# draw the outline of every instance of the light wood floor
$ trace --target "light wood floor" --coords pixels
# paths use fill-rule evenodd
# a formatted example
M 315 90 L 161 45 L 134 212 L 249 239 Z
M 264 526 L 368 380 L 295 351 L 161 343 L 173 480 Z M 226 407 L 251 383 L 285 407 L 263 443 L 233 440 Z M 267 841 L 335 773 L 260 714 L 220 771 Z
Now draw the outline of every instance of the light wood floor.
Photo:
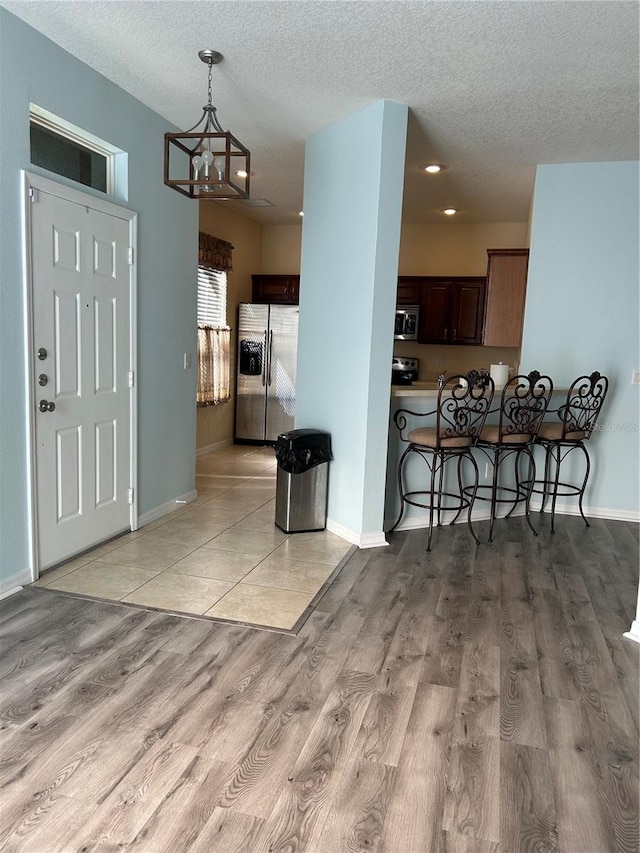
M 516 519 L 498 521 L 496 542 L 476 548 L 463 525 L 436 531 L 431 555 L 424 553 L 424 531 L 396 534 L 389 548 L 356 552 L 297 637 L 204 622 L 28 589 L 0 604 L 0 785 L 0 850 L 5 851 L 157 851 L 161 853 L 356 853 L 363 850 L 390 853 L 638 852 L 638 750 L 639 646 L 621 637 L 634 618 L 638 575 L 638 528 L 630 523 L 595 521 L 588 530 L 577 518 L 559 517 L 554 538 L 545 519 L 537 539 Z

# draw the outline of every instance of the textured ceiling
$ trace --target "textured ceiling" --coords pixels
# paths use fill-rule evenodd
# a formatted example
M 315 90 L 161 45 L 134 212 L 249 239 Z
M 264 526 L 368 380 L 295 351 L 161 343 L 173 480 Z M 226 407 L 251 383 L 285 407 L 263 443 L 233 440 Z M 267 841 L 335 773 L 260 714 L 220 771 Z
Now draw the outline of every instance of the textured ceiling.
M 288 0 L 181 2 L 122 0 L 0 0 L 0 4 L 181 128 L 193 126 L 206 99 L 207 70 L 196 53 L 207 46 L 223 53 L 226 59 L 213 70 L 213 98 L 221 123 L 250 148 L 252 157 L 252 198 L 267 198 L 275 207 L 247 209 L 239 201 L 227 204 L 261 222 L 294 223 L 302 204 L 305 137 L 384 97 L 410 106 L 403 221 L 408 224 L 443 222 L 442 207 L 460 207 L 459 222 L 527 221 L 536 164 L 638 159 L 639 5 L 635 2 L 564 2 L 560 0 L 498 2 L 445 0 L 414 2 Z M 433 161 L 445 164 L 448 170 L 435 177 L 419 172 L 419 165 Z

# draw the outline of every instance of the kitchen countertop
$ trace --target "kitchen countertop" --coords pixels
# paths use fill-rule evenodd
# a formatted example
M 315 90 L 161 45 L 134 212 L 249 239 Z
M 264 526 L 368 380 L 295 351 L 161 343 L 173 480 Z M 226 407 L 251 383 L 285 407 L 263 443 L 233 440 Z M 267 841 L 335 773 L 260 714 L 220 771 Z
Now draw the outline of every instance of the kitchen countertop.
M 392 399 L 397 398 L 410 397 L 437 398 L 438 394 L 438 383 L 434 380 L 418 380 L 409 385 L 391 385 L 391 395 Z M 554 388 L 553 393 L 566 393 L 569 388 L 563 387 Z M 497 386 L 495 390 L 495 396 L 498 398 L 502 390 L 503 386 Z
M 418 380 L 409 385 L 391 385 L 391 397 L 409 397 L 413 396 L 432 397 L 437 397 L 438 391 L 438 383 L 434 380 L 428 381 L 422 380 Z

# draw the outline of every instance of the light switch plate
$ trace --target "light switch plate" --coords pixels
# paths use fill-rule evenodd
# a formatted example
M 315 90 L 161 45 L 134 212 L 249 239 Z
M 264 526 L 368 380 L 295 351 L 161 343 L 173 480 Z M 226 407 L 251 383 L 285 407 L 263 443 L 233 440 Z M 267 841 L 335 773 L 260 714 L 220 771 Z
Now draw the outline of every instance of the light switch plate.
M 640 385 L 640 370 L 633 370 L 632 375 L 632 384 L 636 385 Z
M 191 353 L 189 352 L 185 352 L 184 355 L 184 369 L 186 370 L 191 368 Z

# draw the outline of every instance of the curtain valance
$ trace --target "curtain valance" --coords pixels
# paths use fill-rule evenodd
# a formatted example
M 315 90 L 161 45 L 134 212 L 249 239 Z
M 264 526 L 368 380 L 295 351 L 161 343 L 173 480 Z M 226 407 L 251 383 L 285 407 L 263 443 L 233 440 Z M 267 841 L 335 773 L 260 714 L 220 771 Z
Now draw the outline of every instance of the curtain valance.
M 234 247 L 228 242 L 203 232 L 199 232 L 199 265 L 208 268 L 228 272 L 232 271 L 232 252 Z

